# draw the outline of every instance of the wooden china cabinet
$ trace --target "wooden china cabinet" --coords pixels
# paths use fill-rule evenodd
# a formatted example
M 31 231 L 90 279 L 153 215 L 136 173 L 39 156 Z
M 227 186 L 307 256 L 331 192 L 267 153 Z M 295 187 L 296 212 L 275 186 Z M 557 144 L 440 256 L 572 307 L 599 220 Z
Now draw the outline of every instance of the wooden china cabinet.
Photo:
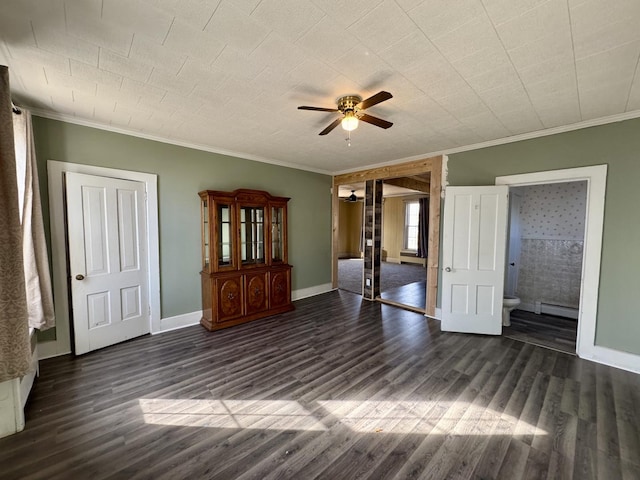
M 201 324 L 209 330 L 217 330 L 294 309 L 291 300 L 291 267 L 288 263 L 287 246 L 287 203 L 289 198 L 272 196 L 265 191 L 240 189 L 232 192 L 210 191 L 198 192 L 201 200 L 202 246 L 202 291 L 203 313 Z

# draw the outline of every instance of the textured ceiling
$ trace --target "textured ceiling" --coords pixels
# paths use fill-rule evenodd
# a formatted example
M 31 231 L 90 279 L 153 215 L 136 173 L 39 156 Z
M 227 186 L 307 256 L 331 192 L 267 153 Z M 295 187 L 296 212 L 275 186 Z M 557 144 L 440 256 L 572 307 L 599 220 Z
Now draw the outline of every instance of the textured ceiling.
M 640 116 L 640 1 L 632 0 L 176 0 L 3 0 L 0 4 L 0 62 L 9 66 L 14 100 L 42 114 L 241 156 L 334 173 L 573 124 Z M 297 105 L 334 106 L 337 97 L 347 94 L 371 95 L 383 89 L 395 97 L 366 111 L 395 123 L 388 131 L 363 123 L 352 135 L 350 148 L 341 127 L 322 137 L 317 134 L 336 118 L 334 114 L 296 110 Z

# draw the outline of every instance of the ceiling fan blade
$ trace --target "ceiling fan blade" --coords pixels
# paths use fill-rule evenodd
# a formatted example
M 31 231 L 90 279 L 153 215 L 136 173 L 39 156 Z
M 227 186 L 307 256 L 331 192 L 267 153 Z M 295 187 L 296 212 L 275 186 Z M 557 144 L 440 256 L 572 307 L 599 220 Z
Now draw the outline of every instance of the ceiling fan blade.
M 306 106 L 299 106 L 298 109 L 303 110 L 319 111 L 330 112 L 337 112 L 340 110 L 336 109 L 333 109 L 320 107 Z
M 387 100 L 392 98 L 392 94 L 386 91 L 382 91 L 364 100 L 359 104 L 357 105 L 358 109 L 363 110 Z
M 327 127 L 321 132 L 320 131 L 319 135 L 326 135 L 340 124 L 342 120 L 342 118 L 338 118 Z
M 366 114 L 362 114 L 358 117 L 361 121 L 372 124 L 381 128 L 386 129 L 390 128 L 394 123 Z

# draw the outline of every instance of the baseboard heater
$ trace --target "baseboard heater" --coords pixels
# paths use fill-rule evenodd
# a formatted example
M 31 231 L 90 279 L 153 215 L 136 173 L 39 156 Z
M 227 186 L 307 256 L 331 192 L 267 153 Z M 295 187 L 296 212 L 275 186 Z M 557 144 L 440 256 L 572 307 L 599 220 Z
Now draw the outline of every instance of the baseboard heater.
M 537 301 L 533 303 L 523 303 L 517 308 L 538 314 L 546 314 L 558 316 L 566 318 L 577 319 L 579 318 L 579 310 L 575 308 L 569 307 L 562 305 L 553 304 L 540 301 Z

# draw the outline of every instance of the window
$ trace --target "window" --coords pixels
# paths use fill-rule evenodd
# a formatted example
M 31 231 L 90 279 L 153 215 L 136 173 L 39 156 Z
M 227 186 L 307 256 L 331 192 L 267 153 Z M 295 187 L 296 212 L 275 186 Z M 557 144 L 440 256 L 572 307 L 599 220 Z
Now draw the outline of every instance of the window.
M 420 211 L 419 202 L 417 201 L 409 201 L 405 202 L 405 212 L 404 235 L 404 249 L 407 250 L 417 252 L 418 246 L 418 234 L 419 212 Z

